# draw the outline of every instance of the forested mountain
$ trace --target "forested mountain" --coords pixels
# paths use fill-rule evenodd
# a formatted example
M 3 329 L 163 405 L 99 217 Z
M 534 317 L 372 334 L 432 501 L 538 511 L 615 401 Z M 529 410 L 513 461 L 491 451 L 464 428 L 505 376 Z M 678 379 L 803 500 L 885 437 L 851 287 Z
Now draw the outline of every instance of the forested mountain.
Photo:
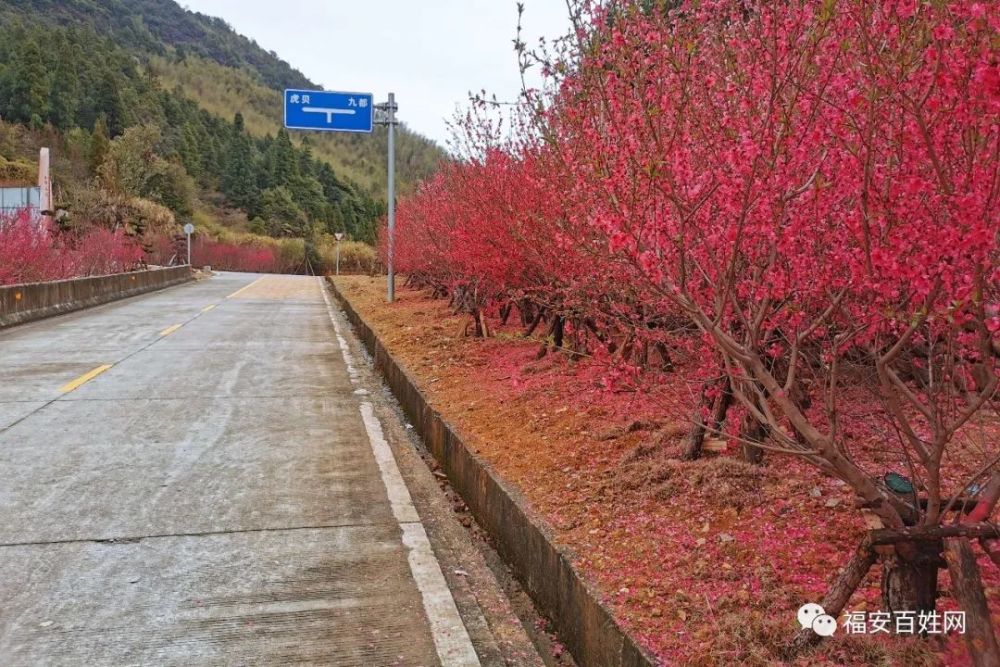
M 0 118 L 36 134 L 56 135 L 65 155 L 56 155 L 68 204 L 93 216 L 113 209 L 120 216 L 126 202 L 138 199 L 168 208 L 178 222 L 190 217 L 196 207 L 228 212 L 218 217 L 232 221 L 232 210 L 242 213 L 243 229 L 272 236 L 308 237 L 317 233 L 347 231 L 353 238 L 372 242 L 375 222 L 384 210 L 384 136 L 291 136 L 280 127 L 280 88 L 314 86 L 300 72 L 231 29 L 224 21 L 186 10 L 170 0 L 8 0 L 0 6 Z M 404 189 L 433 170 L 444 153 L 430 141 L 404 130 L 400 139 L 399 179 Z M 28 157 L 33 147 L 23 131 L 16 142 L 10 129 L 0 134 L 0 155 L 8 159 Z
M 234 32 L 224 20 L 189 11 L 170 0 L 6 0 L 0 14 L 6 18 L 21 18 L 37 25 L 58 26 L 86 26 L 131 51 L 151 54 L 166 55 L 175 49 L 182 54 L 190 53 L 200 55 L 230 67 L 246 67 L 256 72 L 267 85 L 274 88 L 310 86 L 308 79 L 279 58 L 277 54 L 266 52 L 251 40 Z

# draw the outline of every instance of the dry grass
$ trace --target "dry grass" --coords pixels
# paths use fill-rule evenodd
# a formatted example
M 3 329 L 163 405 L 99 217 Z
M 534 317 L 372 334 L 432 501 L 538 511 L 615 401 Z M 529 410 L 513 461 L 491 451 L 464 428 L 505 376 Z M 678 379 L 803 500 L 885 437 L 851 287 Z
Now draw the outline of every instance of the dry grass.
M 340 272 L 347 274 L 360 274 L 369 275 L 375 272 L 378 266 L 378 256 L 376 250 L 371 246 L 364 243 L 353 241 L 341 241 L 340 246 Z M 332 273 L 336 264 L 336 242 L 334 238 L 329 236 L 324 236 L 320 248 L 320 252 L 327 272 Z
M 26 161 L 14 160 L 15 161 L 8 160 L 0 156 L 0 186 L 9 186 L 9 187 L 34 185 L 37 180 L 37 166 Z

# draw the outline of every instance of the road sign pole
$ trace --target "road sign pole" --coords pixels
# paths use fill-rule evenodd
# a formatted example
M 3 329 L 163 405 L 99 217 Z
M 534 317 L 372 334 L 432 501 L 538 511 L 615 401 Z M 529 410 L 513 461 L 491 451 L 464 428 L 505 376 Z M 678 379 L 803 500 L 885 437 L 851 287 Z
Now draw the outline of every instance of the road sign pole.
M 190 223 L 186 223 L 183 228 L 186 237 L 187 251 L 187 264 L 190 268 L 191 264 L 191 236 L 195 230 L 194 225 Z
M 389 304 L 394 302 L 395 282 L 394 263 L 395 239 L 395 166 L 394 130 L 396 122 L 395 114 L 396 106 L 394 93 L 388 93 L 388 175 L 387 179 L 388 197 L 387 251 L 388 291 L 387 297 Z
M 388 302 L 394 302 L 395 200 L 395 130 L 397 109 L 394 93 L 389 93 L 387 103 L 375 105 L 372 93 L 359 93 L 286 89 L 284 95 L 284 107 L 285 127 L 289 129 L 343 132 L 356 132 L 371 133 L 375 124 L 388 125 L 388 175 L 387 179 L 388 197 L 387 261 L 388 277 Z M 376 121 L 374 112 L 378 108 L 383 117 Z M 339 275 L 339 241 L 338 237 L 337 254 L 337 272 Z

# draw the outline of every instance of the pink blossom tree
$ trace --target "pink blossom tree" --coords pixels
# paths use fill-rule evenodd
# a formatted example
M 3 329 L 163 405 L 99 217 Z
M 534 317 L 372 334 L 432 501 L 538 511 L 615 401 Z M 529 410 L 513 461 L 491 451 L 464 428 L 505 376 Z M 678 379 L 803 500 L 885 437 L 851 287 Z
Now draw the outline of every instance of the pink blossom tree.
M 797 457 L 853 488 L 870 532 L 823 602 L 828 613 L 837 615 L 876 560 L 882 563 L 884 604 L 892 612 L 934 609 L 940 564 L 947 562 L 956 596 L 969 614 L 972 656 L 980 665 L 1000 662 L 973 550 L 974 540 L 998 563 L 997 528 L 990 521 L 1000 497 L 1000 454 L 995 443 L 1000 345 L 1000 66 L 996 43 L 1000 12 L 987 3 L 848 0 L 773 4 L 717 0 L 670 5 L 624 0 L 603 5 L 572 3 L 577 29 L 567 51 L 546 65 L 552 83 L 544 93 L 528 93 L 532 126 L 500 146 L 472 122 L 466 133 L 485 148 L 473 159 L 451 167 L 401 208 L 400 249 L 405 268 L 448 291 L 475 286 L 475 312 L 517 298 L 577 331 L 592 327 L 596 349 L 619 352 L 634 342 L 682 349 L 702 359 L 706 388 L 691 442 L 711 431 L 739 441 L 747 458 L 757 462 L 764 451 Z M 740 424 L 726 423 L 730 405 Z

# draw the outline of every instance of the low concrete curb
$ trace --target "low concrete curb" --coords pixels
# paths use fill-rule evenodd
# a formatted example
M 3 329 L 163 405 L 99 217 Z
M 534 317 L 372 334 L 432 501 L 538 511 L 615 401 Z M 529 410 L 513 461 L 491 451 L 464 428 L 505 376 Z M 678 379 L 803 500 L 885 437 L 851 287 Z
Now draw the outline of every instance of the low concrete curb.
M 564 549 L 556 547 L 543 521 L 529 512 L 516 492 L 506 487 L 497 474 L 465 445 L 456 429 L 429 406 L 424 396 L 408 373 L 390 354 L 371 328 L 330 280 L 333 292 L 413 426 L 480 524 L 490 535 L 499 553 L 543 613 L 553 621 L 555 632 L 582 667 L 647 667 L 655 664 L 618 625 L 573 567 Z
M 164 288 L 192 280 L 193 274 L 189 266 L 168 268 L 48 282 L 23 284 L 0 287 L 0 329 L 78 310 Z

